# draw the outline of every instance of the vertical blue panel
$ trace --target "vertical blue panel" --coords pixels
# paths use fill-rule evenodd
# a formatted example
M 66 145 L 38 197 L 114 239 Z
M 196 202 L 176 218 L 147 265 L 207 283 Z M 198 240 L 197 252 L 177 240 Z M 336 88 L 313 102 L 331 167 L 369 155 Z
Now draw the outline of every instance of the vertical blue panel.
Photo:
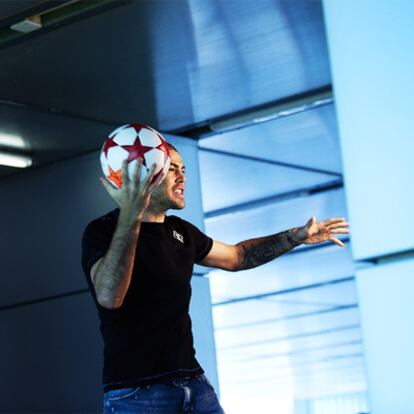
M 192 296 L 190 310 L 190 314 L 192 321 L 196 356 L 206 373 L 210 381 L 214 386 L 217 392 L 219 392 L 217 368 L 214 335 L 209 279 L 195 276 L 192 280 Z M 198 152 L 198 143 L 184 138 L 165 134 L 165 138 L 177 148 L 183 160 L 187 173 L 185 196 L 186 202 L 186 206 L 182 211 L 174 210 L 167 213 L 177 215 L 191 222 L 202 230 L 204 230 L 204 215 L 201 194 L 200 176 Z M 199 274 L 206 273 L 206 268 L 199 266 L 195 266 L 194 273 Z
M 352 240 L 354 257 L 359 260 L 372 257 L 378 257 L 414 249 L 414 217 L 412 213 L 414 172 L 412 161 L 414 146 L 412 120 L 414 113 L 412 102 L 414 94 L 414 56 L 412 52 L 414 39 L 414 3 L 410 0 L 352 0 L 346 1 L 324 0 L 324 7 L 342 151 L 345 183 L 349 215 L 353 230 Z M 414 261 L 408 260 L 357 271 L 357 284 L 372 412 L 376 414 L 406 414 L 414 412 L 414 330 L 411 320 L 414 313 L 414 305 L 412 301 Z
M 210 279 L 206 277 L 193 276 L 191 283 L 192 287 L 192 297 L 190 305 L 190 314 L 192 321 L 192 325 L 194 340 L 194 344 L 196 352 L 196 357 L 202 366 L 209 380 L 213 385 L 218 395 L 220 395 L 219 388 L 214 332 L 211 297 L 210 292 Z
M 414 201 L 414 172 L 413 163 L 414 145 L 412 120 L 414 115 L 412 99 L 414 95 L 414 49 L 414 2 L 410 0 L 350 0 L 346 1 L 324 0 L 324 7 L 339 127 L 349 214 L 353 227 L 353 250 L 355 258 L 361 259 L 408 250 L 414 248 L 414 216 L 411 211 Z
M 101 371 L 103 350 L 95 308 L 88 292 L 0 311 L 0 413 L 102 413 Z
M 414 303 L 413 299 L 414 283 L 414 259 L 383 265 L 357 271 L 357 286 L 360 299 L 360 311 L 366 360 L 370 390 L 372 412 L 376 414 L 412 414 L 414 410 L 414 332 L 412 318 L 414 314 Z

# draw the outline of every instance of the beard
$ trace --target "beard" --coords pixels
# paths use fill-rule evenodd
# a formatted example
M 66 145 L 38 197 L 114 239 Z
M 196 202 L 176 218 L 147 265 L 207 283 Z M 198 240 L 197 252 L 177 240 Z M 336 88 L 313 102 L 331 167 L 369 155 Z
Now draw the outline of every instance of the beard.
M 157 188 L 152 194 L 148 208 L 153 211 L 157 211 L 158 212 L 170 210 L 170 209 L 177 210 L 183 209 L 185 206 L 184 198 L 177 200 L 178 197 L 174 197 L 174 193 L 172 196 L 169 196 L 168 192 L 163 189 Z

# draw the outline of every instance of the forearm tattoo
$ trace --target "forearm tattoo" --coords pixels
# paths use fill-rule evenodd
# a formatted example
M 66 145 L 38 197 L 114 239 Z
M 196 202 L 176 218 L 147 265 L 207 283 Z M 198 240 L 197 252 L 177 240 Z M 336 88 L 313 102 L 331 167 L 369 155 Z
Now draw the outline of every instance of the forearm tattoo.
M 245 241 L 238 244 L 243 250 L 242 262 L 240 265 L 240 270 L 250 269 L 266 263 L 284 254 L 301 244 L 300 242 L 293 239 L 289 231 L 289 230 L 271 236 Z

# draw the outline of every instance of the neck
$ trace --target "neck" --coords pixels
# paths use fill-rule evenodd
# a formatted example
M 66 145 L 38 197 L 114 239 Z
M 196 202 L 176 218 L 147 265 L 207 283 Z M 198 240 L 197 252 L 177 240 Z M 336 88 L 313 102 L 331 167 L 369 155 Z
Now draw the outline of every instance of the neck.
M 147 209 L 144 214 L 142 220 L 142 222 L 156 222 L 160 223 L 164 222 L 165 217 L 166 213 L 165 211 L 152 211 L 148 209 Z

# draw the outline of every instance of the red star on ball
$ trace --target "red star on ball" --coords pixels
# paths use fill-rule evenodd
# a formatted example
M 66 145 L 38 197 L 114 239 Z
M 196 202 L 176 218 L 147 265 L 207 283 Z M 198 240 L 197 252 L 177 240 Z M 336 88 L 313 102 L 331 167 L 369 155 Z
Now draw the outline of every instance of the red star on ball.
M 140 141 L 138 137 L 133 144 L 134 145 L 125 145 L 121 147 L 123 148 L 129 152 L 128 158 L 128 162 L 132 161 L 139 158 L 140 156 L 143 160 L 143 163 L 146 167 L 145 161 L 144 154 L 149 151 L 153 149 L 153 147 L 147 146 L 143 146 Z
M 106 158 L 107 156 L 108 158 L 108 151 L 110 148 L 118 146 L 113 140 L 114 139 L 107 139 L 103 147 L 102 152 L 104 152 Z
M 122 171 L 121 169 L 116 171 L 112 170 L 112 169 L 109 165 L 109 172 L 110 172 L 107 178 L 111 181 L 119 188 L 123 187 L 122 186 Z
M 164 139 L 161 139 L 161 144 L 159 144 L 156 148 L 162 151 L 164 155 L 164 161 L 169 156 L 170 152 L 170 150 L 167 143 Z

